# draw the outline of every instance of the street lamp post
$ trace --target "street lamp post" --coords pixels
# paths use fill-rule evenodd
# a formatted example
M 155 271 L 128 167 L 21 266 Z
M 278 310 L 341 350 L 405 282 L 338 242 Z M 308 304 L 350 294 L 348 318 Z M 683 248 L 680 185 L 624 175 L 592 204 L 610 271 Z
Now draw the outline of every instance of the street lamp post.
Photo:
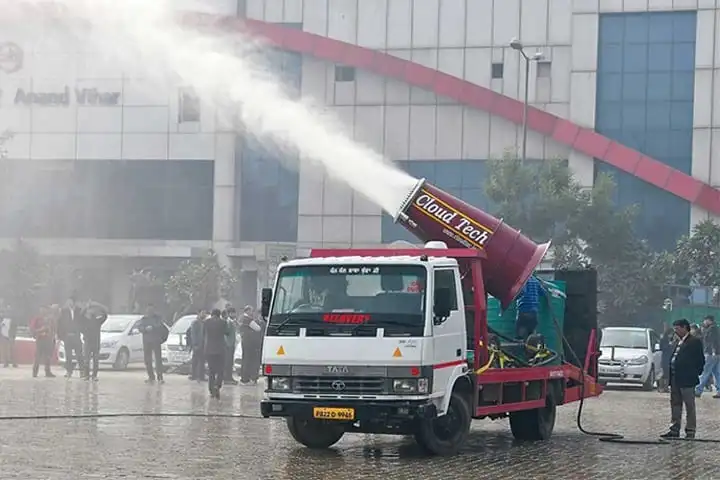
M 527 146 L 527 122 L 529 99 L 529 87 L 530 65 L 531 61 L 539 61 L 542 57 L 542 52 L 536 52 L 533 56 L 529 56 L 525 53 L 523 44 L 516 38 L 513 38 L 510 43 L 510 47 L 521 54 L 525 61 L 525 74 L 524 97 L 522 125 L 521 163 L 524 164 L 526 162 Z

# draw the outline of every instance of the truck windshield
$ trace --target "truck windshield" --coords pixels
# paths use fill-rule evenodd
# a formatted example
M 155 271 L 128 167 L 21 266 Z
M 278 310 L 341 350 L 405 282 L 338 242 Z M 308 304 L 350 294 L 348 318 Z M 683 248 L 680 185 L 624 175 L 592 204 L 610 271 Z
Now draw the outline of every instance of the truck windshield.
M 426 270 L 422 265 L 393 265 L 359 264 L 355 265 L 319 265 L 284 267 L 279 273 L 276 293 L 270 319 L 270 325 L 294 319 L 303 324 L 340 324 L 349 325 L 372 324 L 380 327 L 384 323 L 417 325 L 424 325 Z

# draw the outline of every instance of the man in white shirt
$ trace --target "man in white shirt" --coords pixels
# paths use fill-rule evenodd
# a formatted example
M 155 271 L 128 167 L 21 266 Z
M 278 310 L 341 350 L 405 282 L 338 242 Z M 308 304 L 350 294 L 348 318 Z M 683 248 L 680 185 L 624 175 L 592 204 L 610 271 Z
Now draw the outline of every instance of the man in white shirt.
M 1 317 L 0 324 L 0 360 L 6 368 L 11 364 L 15 367 L 18 367 L 14 360 L 14 350 L 15 330 L 12 319 L 8 317 Z

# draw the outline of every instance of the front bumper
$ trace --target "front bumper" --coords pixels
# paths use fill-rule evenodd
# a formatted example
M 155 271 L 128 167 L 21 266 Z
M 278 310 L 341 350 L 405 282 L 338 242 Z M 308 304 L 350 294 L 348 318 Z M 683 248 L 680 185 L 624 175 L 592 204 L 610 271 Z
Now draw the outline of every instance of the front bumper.
M 110 351 L 102 349 L 99 353 L 98 358 L 100 364 L 113 364 L 117 356 L 117 350 Z M 58 351 L 58 362 L 66 362 L 65 352 L 63 348 Z M 77 359 L 74 360 L 77 361 Z
M 191 352 L 185 351 L 168 351 L 163 353 L 163 362 L 169 366 L 178 366 L 188 364 L 191 362 L 192 358 Z
M 313 418 L 313 411 L 314 407 L 337 408 L 353 408 L 355 412 L 354 422 L 390 423 L 400 421 L 410 421 L 437 417 L 437 409 L 430 399 L 406 401 L 402 400 L 384 401 L 358 401 L 328 400 L 280 399 L 266 399 L 261 401 L 261 413 L 263 417 L 292 417 L 308 419 Z
M 626 365 L 622 366 L 612 365 L 607 365 L 599 364 L 599 373 L 598 377 L 599 382 L 638 384 L 642 384 L 646 381 L 650 371 L 650 368 L 647 364 L 643 365 Z

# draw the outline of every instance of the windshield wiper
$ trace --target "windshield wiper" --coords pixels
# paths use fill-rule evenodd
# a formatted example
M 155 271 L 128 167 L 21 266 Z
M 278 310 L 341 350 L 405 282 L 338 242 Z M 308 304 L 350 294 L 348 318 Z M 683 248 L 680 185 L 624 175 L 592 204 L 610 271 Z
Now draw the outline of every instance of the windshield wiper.
M 322 322 L 312 317 L 295 314 L 288 313 L 285 317 L 281 322 L 276 325 L 271 324 L 270 327 L 275 328 L 279 332 L 288 324 L 292 321 L 305 321 L 312 320 L 312 323 L 322 323 Z

